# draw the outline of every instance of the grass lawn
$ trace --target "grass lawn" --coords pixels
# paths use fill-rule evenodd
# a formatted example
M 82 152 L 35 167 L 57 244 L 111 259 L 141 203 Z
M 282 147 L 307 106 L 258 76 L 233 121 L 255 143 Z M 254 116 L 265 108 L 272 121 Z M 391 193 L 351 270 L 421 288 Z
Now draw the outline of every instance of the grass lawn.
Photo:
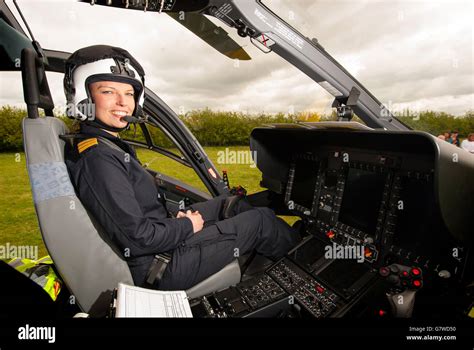
M 9 243 L 13 245 L 37 245 L 39 257 L 47 255 L 40 233 L 33 203 L 29 180 L 26 169 L 25 157 L 23 153 L 0 153 L 0 246 Z M 226 164 L 222 162 L 223 158 L 224 147 L 206 147 L 205 150 L 219 171 L 227 170 L 231 186 L 242 185 L 248 190 L 248 194 L 263 190 L 258 186 L 262 175 L 257 168 L 248 164 Z M 179 179 L 202 190 L 208 192 L 192 169 L 181 165 L 168 158 L 151 151 L 139 149 L 137 154 L 142 163 L 149 163 L 149 168 L 159 171 L 165 174 Z M 243 156 L 245 151 L 249 151 L 248 147 L 229 147 L 229 151 L 234 151 Z M 296 219 L 292 217 L 282 217 L 291 224 Z M 240 159 L 246 161 L 246 157 Z
M 9 242 L 12 245 L 37 245 L 39 258 L 47 254 L 42 241 L 34 208 L 31 190 L 26 168 L 25 157 L 23 153 L 18 154 L 12 153 L 0 153 L 0 245 L 4 245 Z

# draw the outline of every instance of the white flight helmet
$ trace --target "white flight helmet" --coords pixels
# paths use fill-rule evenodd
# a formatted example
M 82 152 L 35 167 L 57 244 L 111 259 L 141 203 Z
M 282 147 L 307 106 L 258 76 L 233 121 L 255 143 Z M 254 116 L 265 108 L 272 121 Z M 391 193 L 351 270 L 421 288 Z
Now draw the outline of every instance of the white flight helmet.
M 129 127 L 119 128 L 114 128 L 104 124 L 99 120 L 95 118 L 93 102 L 91 96 L 89 88 L 89 84 L 99 81 L 112 81 L 131 84 L 134 88 L 135 106 L 132 116 L 138 119 L 141 118 L 144 99 L 144 72 L 141 66 L 127 51 L 120 48 L 104 45 L 95 45 L 78 50 L 71 55 L 66 62 L 65 68 L 64 87 L 68 105 L 67 112 L 68 117 L 76 119 L 112 131 L 121 131 Z

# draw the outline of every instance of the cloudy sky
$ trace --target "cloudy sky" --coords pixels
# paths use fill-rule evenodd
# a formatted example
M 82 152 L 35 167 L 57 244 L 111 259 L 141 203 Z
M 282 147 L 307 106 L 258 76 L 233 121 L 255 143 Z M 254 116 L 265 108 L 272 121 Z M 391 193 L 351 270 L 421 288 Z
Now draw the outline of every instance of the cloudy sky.
M 116 9 L 90 5 L 67 0 L 18 0 L 37 40 L 46 48 L 72 52 L 81 47 L 96 44 L 109 44 L 125 48 L 137 58 L 145 68 L 147 85 L 159 95 L 177 112 L 209 107 L 213 109 L 241 111 L 250 113 L 269 112 L 314 111 L 330 114 L 331 96 L 309 78 L 275 54 L 263 54 L 246 39 L 241 38 L 223 23 L 215 21 L 246 49 L 253 60 L 236 64 L 207 45 L 193 34 L 164 14 Z M 474 1 L 404 0 L 350 0 L 265 0 L 267 4 L 281 17 L 308 37 L 316 37 L 321 45 L 383 103 L 395 111 L 409 108 L 416 111 L 428 109 L 460 115 L 474 107 L 474 25 Z M 1 73 L 0 105 L 7 104 L 23 105 L 21 82 L 18 73 Z M 48 76 L 56 105 L 64 104 L 61 75 L 52 73 Z

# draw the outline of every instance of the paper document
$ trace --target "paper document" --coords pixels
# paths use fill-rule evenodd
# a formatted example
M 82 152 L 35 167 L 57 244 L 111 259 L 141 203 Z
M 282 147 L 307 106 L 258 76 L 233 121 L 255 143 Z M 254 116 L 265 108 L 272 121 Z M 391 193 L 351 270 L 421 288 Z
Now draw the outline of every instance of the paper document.
M 185 291 L 161 291 L 142 288 L 119 283 L 117 293 L 116 308 L 115 317 L 165 317 L 192 317 L 190 305 Z

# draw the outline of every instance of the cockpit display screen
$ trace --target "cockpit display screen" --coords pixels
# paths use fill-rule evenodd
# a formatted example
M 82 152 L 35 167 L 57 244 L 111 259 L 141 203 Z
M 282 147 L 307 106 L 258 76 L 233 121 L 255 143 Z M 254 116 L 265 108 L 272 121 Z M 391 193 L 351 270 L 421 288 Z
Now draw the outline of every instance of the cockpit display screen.
M 311 211 L 313 201 L 315 186 L 317 179 L 318 167 L 318 163 L 314 161 L 302 159 L 295 160 L 295 166 L 294 171 L 295 171 L 291 193 L 290 200 L 299 205 Z
M 342 223 L 371 235 L 375 234 L 377 224 L 377 220 L 380 208 L 384 190 L 384 186 L 386 181 L 386 174 L 373 172 L 359 169 L 350 168 L 346 179 L 343 198 L 338 221 Z

